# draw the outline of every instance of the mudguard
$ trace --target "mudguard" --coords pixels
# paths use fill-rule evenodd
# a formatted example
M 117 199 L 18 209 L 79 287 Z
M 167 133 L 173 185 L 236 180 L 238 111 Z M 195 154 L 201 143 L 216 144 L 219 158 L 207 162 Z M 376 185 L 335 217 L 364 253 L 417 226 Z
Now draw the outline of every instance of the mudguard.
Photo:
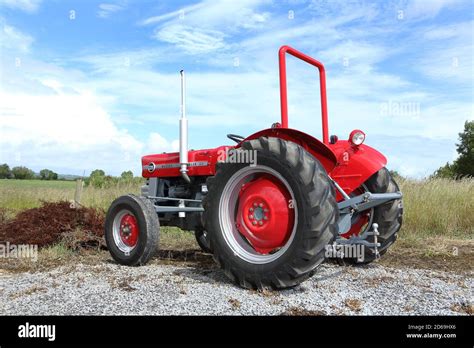
M 348 140 L 340 140 L 329 146 L 337 158 L 337 165 L 330 173 L 330 175 L 348 195 L 358 188 L 374 174 L 386 165 L 387 161 L 385 156 L 373 148 L 364 144 L 357 146 L 352 145 Z
M 329 173 L 336 167 L 337 161 L 336 156 L 330 148 L 317 139 L 308 134 L 294 129 L 286 128 L 268 128 L 270 129 L 265 129 L 249 136 L 236 146 L 239 147 L 242 142 L 258 138 L 263 136 L 272 137 L 277 137 L 287 141 L 291 141 L 301 146 L 319 160 L 327 172 Z
M 386 165 L 387 161 L 384 155 L 371 147 L 364 144 L 357 146 L 352 145 L 348 140 L 340 140 L 333 144 L 327 145 L 310 135 L 295 129 L 285 128 L 268 128 L 251 135 L 242 141 L 252 140 L 263 136 L 274 137 L 278 137 L 284 140 L 291 141 L 303 147 L 315 157 L 319 160 L 329 174 L 341 187 L 348 195 L 358 188 L 370 177 Z M 338 199 L 342 198 L 338 192 Z

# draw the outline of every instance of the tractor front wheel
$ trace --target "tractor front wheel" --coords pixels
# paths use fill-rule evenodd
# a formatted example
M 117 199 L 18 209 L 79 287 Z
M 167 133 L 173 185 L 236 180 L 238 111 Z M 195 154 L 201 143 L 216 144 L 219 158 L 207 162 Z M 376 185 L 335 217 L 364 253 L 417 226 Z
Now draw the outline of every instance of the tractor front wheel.
M 130 194 L 117 198 L 111 205 L 106 215 L 105 228 L 105 238 L 108 249 L 114 260 L 121 264 L 132 266 L 145 264 L 151 257 L 158 243 L 159 235 L 159 222 L 158 217 L 152 203 L 147 199 Z
M 262 137 L 257 139 L 244 142 L 235 157 L 240 158 L 249 158 L 244 151 L 256 153 L 257 163 L 218 163 L 216 175 L 207 179 L 208 193 L 203 202 L 204 208 L 203 219 L 214 257 L 229 278 L 244 288 L 285 288 L 294 286 L 313 275 L 316 269 L 325 259 L 326 245 L 330 244 L 337 234 L 337 223 L 338 213 L 334 190 L 323 166 L 309 153 L 299 145 L 279 138 Z

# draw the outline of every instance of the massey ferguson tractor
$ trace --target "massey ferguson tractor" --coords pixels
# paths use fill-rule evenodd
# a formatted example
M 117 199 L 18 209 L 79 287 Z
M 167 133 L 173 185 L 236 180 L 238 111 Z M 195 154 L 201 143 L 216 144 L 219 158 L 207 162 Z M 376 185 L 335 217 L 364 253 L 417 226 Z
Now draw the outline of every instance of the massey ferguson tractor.
M 381 153 L 364 144 L 365 134 L 360 130 L 352 130 L 347 140 L 340 140 L 336 135 L 329 136 L 328 127 L 325 69 L 322 63 L 288 46 L 282 46 L 279 51 L 281 122 L 248 136 L 227 135 L 236 144 L 209 149 L 188 151 L 187 120 L 185 106 L 185 77 L 181 70 L 180 153 L 153 154 L 142 157 L 142 175 L 147 179 L 139 197 L 131 194 L 119 197 L 111 205 L 106 216 L 105 235 L 108 248 L 113 258 L 122 265 L 144 265 L 152 256 L 158 244 L 160 226 L 175 226 L 194 232 L 198 243 L 205 252 L 212 253 L 215 260 L 230 279 L 244 288 L 273 288 L 280 289 L 295 286 L 313 275 L 318 267 L 336 247 L 342 246 L 342 257 L 353 263 L 369 263 L 379 258 L 395 241 L 402 222 L 402 195 L 397 184 L 385 167 L 387 160 Z M 322 141 L 288 126 L 286 67 L 286 53 L 291 55 L 319 69 L 322 122 Z M 355 246 L 364 253 L 356 257 L 343 251 Z

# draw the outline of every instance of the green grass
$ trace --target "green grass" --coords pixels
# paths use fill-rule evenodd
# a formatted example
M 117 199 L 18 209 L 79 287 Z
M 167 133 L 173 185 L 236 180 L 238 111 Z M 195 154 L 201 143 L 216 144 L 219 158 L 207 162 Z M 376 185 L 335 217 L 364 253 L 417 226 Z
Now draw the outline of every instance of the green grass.
M 415 266 L 443 269 L 462 270 L 471 269 L 474 261 L 474 178 L 456 181 L 448 179 L 412 180 L 399 178 L 397 180 L 404 195 L 403 201 L 404 209 L 403 225 L 398 240 L 383 259 L 386 264 Z M 8 216 L 13 216 L 21 210 L 39 206 L 41 201 L 73 200 L 76 184 L 72 181 L 8 180 L 0 180 L 0 208 L 6 208 Z M 122 184 L 110 188 L 102 189 L 84 186 L 81 203 L 86 206 L 107 210 L 111 202 L 118 196 L 129 193 L 140 193 L 140 184 Z M 199 249 L 192 233 L 175 227 L 162 227 L 160 234 L 160 250 L 176 250 Z M 77 256 L 62 242 L 42 251 L 40 255 L 45 261 L 38 264 L 54 265 Z M 459 249 L 459 257 L 453 255 L 453 248 Z M 103 254 L 91 253 L 93 259 Z
M 404 220 L 402 230 L 400 234 L 401 240 L 412 241 L 440 237 L 452 239 L 474 239 L 474 179 L 454 180 L 446 179 L 412 180 L 399 178 L 398 182 L 404 195 Z M 25 209 L 39 206 L 41 200 L 50 201 L 73 200 L 76 182 L 70 181 L 11 180 L 0 180 L 0 208 L 5 208 L 15 213 Z M 140 188 L 138 184 L 119 184 L 113 187 L 104 189 L 84 186 L 81 203 L 86 206 L 107 210 L 111 202 L 118 196 L 129 193 L 139 194 Z
M 0 207 L 15 212 L 39 206 L 42 200 L 47 201 L 73 200 L 76 185 L 76 181 L 54 181 L 28 180 L 0 179 Z M 107 210 L 109 205 L 117 197 L 129 193 L 139 194 L 141 186 L 132 184 L 119 184 L 111 188 L 102 189 L 91 187 L 84 187 L 82 192 L 81 203 L 86 206 Z
M 47 188 L 58 189 L 74 189 L 75 185 L 76 185 L 75 181 L 58 180 L 54 181 L 40 180 L 27 180 L 5 179 L 0 179 L 0 187 L 5 187 L 27 189 Z

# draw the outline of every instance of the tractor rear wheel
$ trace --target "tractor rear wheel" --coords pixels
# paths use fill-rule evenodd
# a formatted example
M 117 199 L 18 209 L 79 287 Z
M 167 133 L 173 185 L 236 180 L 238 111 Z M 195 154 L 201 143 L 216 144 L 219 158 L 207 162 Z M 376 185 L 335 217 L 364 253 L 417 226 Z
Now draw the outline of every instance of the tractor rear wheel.
M 314 274 L 316 269 L 325 259 L 326 246 L 332 242 L 337 234 L 338 211 L 333 187 L 323 166 L 309 153 L 297 144 L 277 138 L 261 138 L 244 142 L 241 148 L 236 149 L 242 156 L 236 155 L 235 158 L 245 158 L 245 152 L 252 152 L 257 155 L 257 164 L 239 163 L 218 163 L 216 175 L 207 179 L 208 192 L 203 202 L 204 207 L 203 220 L 209 239 L 214 258 L 230 279 L 245 288 L 285 288 L 295 286 Z
M 199 246 L 205 253 L 209 253 L 212 254 L 212 250 L 211 250 L 208 236 L 207 231 L 206 231 L 202 229 L 199 229 L 194 232 L 196 240 Z
M 151 257 L 158 244 L 159 234 L 159 222 L 158 217 L 152 203 L 147 199 L 130 194 L 117 198 L 111 205 L 106 215 L 105 228 L 105 238 L 108 249 L 115 261 L 123 265 L 127 265 L 132 266 L 145 264 Z
M 372 209 L 369 217 L 370 221 L 365 228 L 372 230 L 372 224 L 377 222 L 379 234 L 378 241 L 381 245 L 378 249 L 380 256 L 384 255 L 388 249 L 396 240 L 402 224 L 403 207 L 401 198 L 383 204 Z M 363 186 L 367 191 L 374 193 L 395 193 L 400 191 L 397 184 L 386 168 L 382 168 L 365 182 Z M 364 249 L 364 259 L 351 258 L 346 260 L 352 263 L 359 264 L 367 264 L 376 260 L 376 256 L 373 251 L 366 247 Z M 370 242 L 374 242 L 374 237 L 370 236 L 366 239 Z M 364 231 L 357 231 L 358 234 Z

